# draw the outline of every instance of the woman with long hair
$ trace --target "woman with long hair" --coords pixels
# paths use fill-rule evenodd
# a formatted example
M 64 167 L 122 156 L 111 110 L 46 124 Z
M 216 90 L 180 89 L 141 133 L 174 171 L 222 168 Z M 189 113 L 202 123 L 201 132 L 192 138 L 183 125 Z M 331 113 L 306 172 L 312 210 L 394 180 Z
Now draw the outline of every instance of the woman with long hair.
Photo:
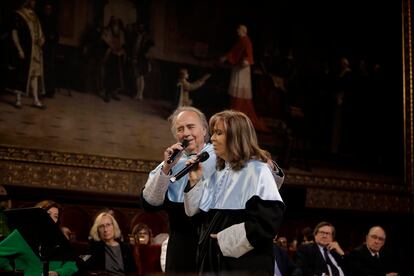
M 198 251 L 198 267 L 200 273 L 256 273 L 273 275 L 274 263 L 272 241 L 276 235 L 281 224 L 285 207 L 277 187 L 276 181 L 269 166 L 271 159 L 269 153 L 259 147 L 255 130 L 251 121 L 244 113 L 232 110 L 225 110 L 212 116 L 209 123 L 211 132 L 211 140 L 217 157 L 216 172 L 210 177 L 206 179 L 202 176 L 202 166 L 198 166 L 197 170 L 189 173 L 189 181 L 185 193 L 185 208 L 187 215 L 192 216 L 199 213 L 204 217 L 202 225 Z M 194 157 L 189 163 L 196 161 Z

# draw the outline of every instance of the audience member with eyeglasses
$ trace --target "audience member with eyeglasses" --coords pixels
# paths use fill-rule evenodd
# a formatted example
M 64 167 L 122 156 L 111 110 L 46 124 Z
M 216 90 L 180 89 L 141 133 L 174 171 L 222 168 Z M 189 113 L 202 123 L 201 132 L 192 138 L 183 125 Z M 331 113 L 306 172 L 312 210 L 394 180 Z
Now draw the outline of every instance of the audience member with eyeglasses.
M 397 269 L 391 255 L 386 252 L 383 248 L 386 240 L 386 234 L 384 229 L 380 226 L 375 226 L 370 228 L 365 238 L 365 243 L 354 249 L 347 257 L 347 264 L 350 275 L 361 276 L 369 275 L 372 276 L 382 275 L 391 276 L 398 276 Z
M 152 231 L 149 226 L 143 223 L 139 223 L 133 227 L 132 234 L 134 238 L 133 253 L 135 261 L 137 265 L 138 271 L 138 275 L 147 275 L 152 274 L 161 273 L 160 255 L 161 255 L 161 244 L 154 244 L 153 239 Z
M 335 228 L 330 222 L 321 222 L 314 228 L 314 243 L 303 244 L 298 247 L 296 254 L 296 263 L 302 270 L 303 276 L 312 275 L 319 275 L 342 276 L 347 275 L 345 269 L 345 254 L 337 241 L 335 241 Z
M 130 275 L 136 275 L 137 268 L 132 253 L 132 249 L 129 243 L 121 241 L 121 230 L 115 218 L 108 212 L 101 212 L 96 218 L 90 232 L 90 236 L 92 239 L 89 249 L 89 255 L 85 256 L 84 260 L 85 262 L 82 267 L 82 271 L 84 271 L 84 275 Z

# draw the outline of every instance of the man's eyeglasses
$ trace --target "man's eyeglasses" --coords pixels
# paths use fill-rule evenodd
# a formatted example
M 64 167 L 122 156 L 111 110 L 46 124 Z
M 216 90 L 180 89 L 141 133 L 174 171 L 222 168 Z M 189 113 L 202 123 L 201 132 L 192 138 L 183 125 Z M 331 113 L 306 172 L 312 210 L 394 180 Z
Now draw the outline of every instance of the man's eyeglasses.
M 333 234 L 331 232 L 319 231 L 321 230 L 317 231 L 317 234 L 319 234 L 327 236 L 331 236 Z
M 113 223 L 105 223 L 107 224 L 102 224 L 98 226 L 98 229 L 102 230 L 105 229 L 109 228 L 113 226 Z

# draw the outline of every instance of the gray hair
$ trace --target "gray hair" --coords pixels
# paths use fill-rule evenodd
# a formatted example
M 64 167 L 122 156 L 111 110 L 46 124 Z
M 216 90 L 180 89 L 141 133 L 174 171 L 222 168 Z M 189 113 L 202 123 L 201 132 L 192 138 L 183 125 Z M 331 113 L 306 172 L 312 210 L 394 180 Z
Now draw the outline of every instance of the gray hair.
M 209 142 L 210 138 L 209 131 L 209 126 L 206 117 L 203 112 L 196 108 L 191 106 L 182 106 L 180 107 L 179 107 L 169 116 L 168 121 L 170 122 L 171 126 L 171 131 L 174 137 L 177 138 L 176 133 L 176 121 L 179 114 L 186 111 L 190 112 L 194 112 L 199 118 L 203 127 L 206 129 L 206 134 L 204 138 L 205 143 Z

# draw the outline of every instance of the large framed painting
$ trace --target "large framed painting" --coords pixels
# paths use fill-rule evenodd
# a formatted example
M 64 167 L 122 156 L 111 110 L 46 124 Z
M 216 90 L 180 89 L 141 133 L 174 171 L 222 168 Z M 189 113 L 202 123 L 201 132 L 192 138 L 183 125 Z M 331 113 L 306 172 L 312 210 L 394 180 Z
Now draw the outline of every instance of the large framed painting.
M 178 69 L 184 66 L 190 69 L 191 76 L 196 78 L 198 74 L 209 72 L 213 75 L 194 97 L 194 105 L 207 113 L 224 108 L 230 68 L 217 66 L 217 59 L 230 49 L 236 38 L 237 24 L 246 24 L 254 48 L 255 64 L 252 68 L 253 95 L 256 112 L 273 131 L 269 133 L 257 133 L 261 142 L 285 168 L 287 175 L 285 187 L 298 187 L 306 190 L 305 205 L 310 208 L 322 208 L 414 212 L 413 69 L 413 0 L 403 0 L 386 3 L 375 1 L 314 1 L 307 3 L 296 1 L 247 1 L 236 4 L 225 1 L 141 1 L 114 0 L 103 3 L 95 1 L 62 1 L 57 1 L 64 11 L 60 18 L 62 37 L 57 54 L 57 77 L 59 89 L 54 98 L 45 98 L 46 110 L 31 108 L 31 96 L 23 97 L 23 109 L 16 109 L 13 105 L 16 96 L 5 89 L 1 91 L 0 113 L 0 184 L 112 193 L 131 198 L 139 192 L 150 170 L 160 161 L 164 149 L 174 142 L 166 117 L 170 111 Z M 98 53 L 100 45 L 84 36 L 93 33 L 97 38 L 115 9 L 116 16 L 122 19 L 123 9 L 127 18 L 133 18 L 130 6 L 136 7 L 137 21 L 145 14 L 145 23 L 154 43 L 149 55 L 153 69 L 147 80 L 143 101 L 133 101 L 133 91 L 121 91 L 120 100 L 103 101 L 103 88 L 96 84 L 99 80 L 98 64 L 89 53 Z M 4 1 L 1 5 L 2 18 L 7 19 L 11 1 Z M 125 31 L 135 27 L 125 19 Z M 7 31 L 2 28 L 2 39 L 7 42 Z

